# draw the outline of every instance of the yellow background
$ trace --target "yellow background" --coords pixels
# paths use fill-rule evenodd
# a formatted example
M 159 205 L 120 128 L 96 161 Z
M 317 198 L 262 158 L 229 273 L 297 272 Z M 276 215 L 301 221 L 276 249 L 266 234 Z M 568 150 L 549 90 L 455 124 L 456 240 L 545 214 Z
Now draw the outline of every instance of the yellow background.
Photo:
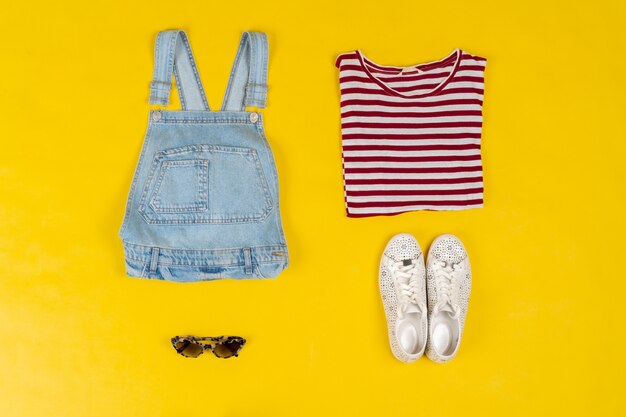
M 229 2 L 115 1 L 85 2 L 5 2 L 1 11 L 0 122 L 0 411 L 1 417 L 353 416 L 624 415 L 625 329 L 625 140 L 626 49 L 623 42 L 626 6 L 623 1 L 561 2 L 394 1 Z M 278 164 L 283 219 L 292 264 L 277 280 L 181 284 L 125 278 L 121 243 L 117 235 L 150 107 L 147 102 L 156 32 L 171 27 L 188 31 L 211 106 L 218 109 L 242 30 L 266 30 L 270 41 L 270 96 L 265 114 L 266 130 Z M 349 219 L 344 216 L 336 54 L 358 48 L 380 64 L 409 64 L 441 58 L 457 47 L 487 58 L 483 144 L 486 208 L 459 212 L 416 212 L 393 217 Z M 410 366 L 396 361 L 390 352 L 377 284 L 377 268 L 382 249 L 393 233 L 413 232 L 425 250 L 438 233 L 458 233 L 471 255 L 474 283 L 463 344 L 456 360 L 439 366 L 424 358 Z M 219 360 L 209 354 L 192 361 L 175 354 L 168 341 L 174 334 L 238 334 L 250 339 L 239 359 Z

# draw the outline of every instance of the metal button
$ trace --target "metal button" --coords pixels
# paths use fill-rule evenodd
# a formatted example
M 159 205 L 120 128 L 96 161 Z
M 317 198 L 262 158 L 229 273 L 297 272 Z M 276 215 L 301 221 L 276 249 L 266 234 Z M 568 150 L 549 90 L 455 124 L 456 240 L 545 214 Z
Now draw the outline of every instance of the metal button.
M 160 121 L 162 116 L 160 111 L 154 111 L 152 115 L 152 117 L 153 121 L 157 122 Z
M 251 113 L 249 117 L 251 122 L 254 123 L 258 122 L 259 116 L 257 113 L 253 112 L 254 113 Z

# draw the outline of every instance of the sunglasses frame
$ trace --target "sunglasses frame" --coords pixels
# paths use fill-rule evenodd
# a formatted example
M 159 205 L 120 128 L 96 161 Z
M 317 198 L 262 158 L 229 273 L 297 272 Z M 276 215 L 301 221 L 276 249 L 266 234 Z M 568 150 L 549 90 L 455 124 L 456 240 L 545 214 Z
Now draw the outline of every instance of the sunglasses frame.
M 246 343 L 246 339 L 238 336 L 199 337 L 194 336 L 176 336 L 171 338 L 171 342 L 177 353 L 187 358 L 197 358 L 209 350 L 218 358 L 225 359 L 238 356 L 238 354 Z M 230 342 L 235 342 L 239 343 L 239 347 L 235 353 L 230 348 L 226 346 L 232 352 L 232 356 L 220 356 L 215 352 L 215 348 L 219 345 L 224 345 Z M 191 344 L 195 344 L 201 347 L 202 351 L 196 356 L 190 356 L 183 354 L 184 350 Z M 177 347 L 177 344 L 181 343 L 182 341 L 184 344 L 182 348 Z

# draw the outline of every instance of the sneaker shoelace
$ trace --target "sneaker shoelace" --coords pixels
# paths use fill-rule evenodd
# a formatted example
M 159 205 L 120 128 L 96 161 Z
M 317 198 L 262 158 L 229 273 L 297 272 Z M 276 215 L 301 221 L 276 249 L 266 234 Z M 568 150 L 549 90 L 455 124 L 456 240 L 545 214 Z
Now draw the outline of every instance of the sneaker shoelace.
M 433 266 L 437 289 L 437 293 L 439 300 L 435 306 L 434 312 L 443 311 L 447 311 L 453 314 L 452 318 L 457 319 L 460 314 L 460 307 L 452 302 L 457 299 L 458 285 L 455 285 L 461 277 L 463 273 L 463 266 L 460 264 L 455 264 L 451 266 L 445 264 L 447 263 L 439 261 L 434 263 Z
M 396 279 L 398 285 L 399 293 L 398 308 L 400 317 L 403 317 L 410 304 L 416 306 L 420 313 L 422 313 L 426 311 L 425 303 L 418 301 L 419 287 L 419 282 L 417 278 L 417 272 L 416 265 L 413 263 L 404 266 L 403 262 L 394 262 L 391 269 Z

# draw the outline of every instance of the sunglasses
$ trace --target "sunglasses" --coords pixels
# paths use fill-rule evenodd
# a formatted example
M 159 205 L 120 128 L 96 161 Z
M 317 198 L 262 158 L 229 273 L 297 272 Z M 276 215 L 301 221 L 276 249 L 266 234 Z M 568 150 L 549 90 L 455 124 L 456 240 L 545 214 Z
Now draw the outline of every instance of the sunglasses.
M 183 356 L 190 358 L 196 358 L 203 354 L 206 350 L 212 351 L 215 356 L 219 358 L 224 358 L 237 357 L 239 352 L 245 344 L 246 340 L 240 337 L 234 336 L 204 337 L 187 336 L 176 336 L 171 339 L 171 342 L 176 351 Z

